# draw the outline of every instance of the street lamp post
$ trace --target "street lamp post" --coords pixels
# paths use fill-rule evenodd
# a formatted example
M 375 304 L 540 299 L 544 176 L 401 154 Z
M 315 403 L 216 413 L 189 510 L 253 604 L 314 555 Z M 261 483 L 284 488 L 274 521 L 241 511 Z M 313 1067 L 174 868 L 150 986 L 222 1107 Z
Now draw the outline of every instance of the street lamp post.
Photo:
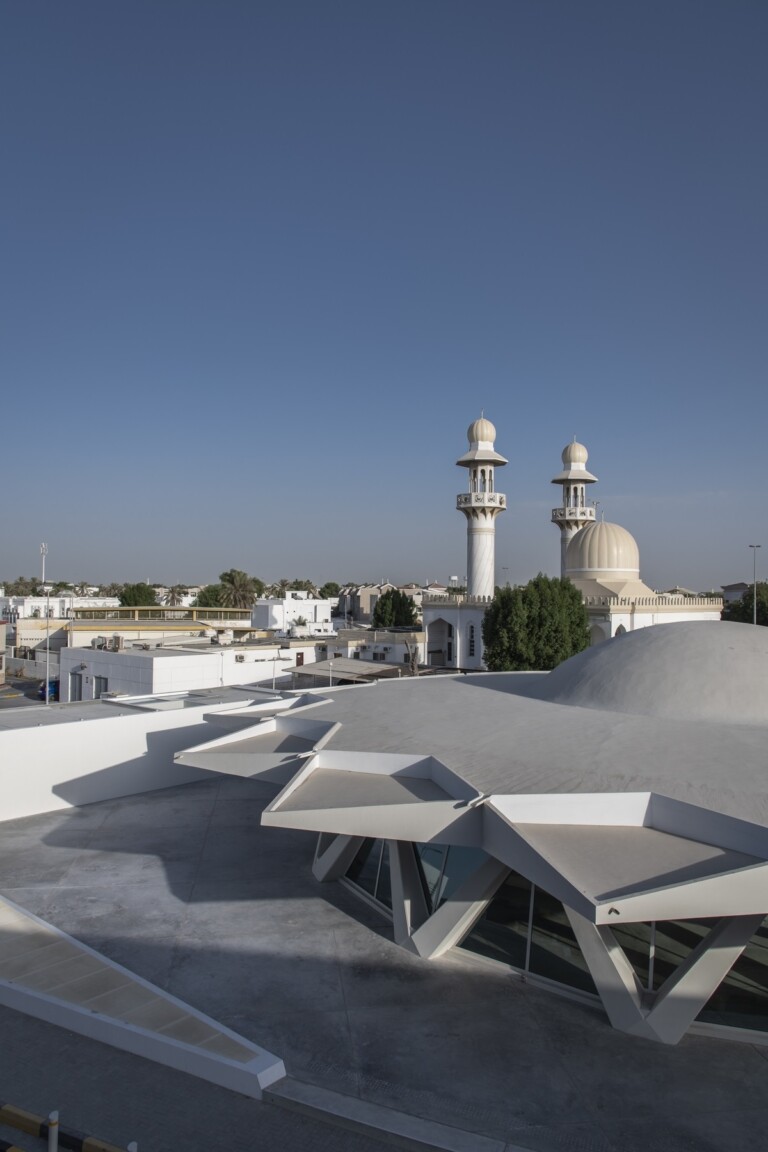
M 49 642 L 50 622 L 50 587 L 45 584 L 45 565 L 48 548 L 46 543 L 41 543 L 40 549 L 42 568 L 42 583 L 46 598 L 46 646 L 45 679 L 44 700 L 47 707 L 49 702 L 50 664 L 50 646 Z
M 757 592 L 756 569 L 756 560 L 757 550 L 762 546 L 759 544 L 749 544 L 749 548 L 753 550 L 753 624 L 757 625 Z

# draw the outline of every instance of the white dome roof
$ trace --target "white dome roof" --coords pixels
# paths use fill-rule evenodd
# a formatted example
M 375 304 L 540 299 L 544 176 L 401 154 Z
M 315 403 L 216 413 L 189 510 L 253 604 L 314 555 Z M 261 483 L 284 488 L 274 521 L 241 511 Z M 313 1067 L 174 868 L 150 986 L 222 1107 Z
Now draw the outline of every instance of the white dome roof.
M 702 621 L 653 625 L 598 644 L 564 662 L 545 677 L 537 677 L 535 684 L 524 694 L 554 703 L 619 713 L 732 724 L 768 724 L 768 629 L 740 623 Z M 723 764 L 723 782 L 727 782 L 728 766 Z
M 585 446 L 575 440 L 564 447 L 561 458 L 564 468 L 568 468 L 576 464 L 585 465 L 588 459 L 588 452 Z
M 467 438 L 470 445 L 481 441 L 493 443 L 496 437 L 496 431 L 495 427 L 490 421 L 483 417 L 475 421 L 467 428 Z
M 564 574 L 575 577 L 591 576 L 596 579 L 598 574 L 614 577 L 639 579 L 639 549 L 633 536 L 621 526 L 603 521 L 599 521 L 587 525 L 574 535 L 567 548 Z

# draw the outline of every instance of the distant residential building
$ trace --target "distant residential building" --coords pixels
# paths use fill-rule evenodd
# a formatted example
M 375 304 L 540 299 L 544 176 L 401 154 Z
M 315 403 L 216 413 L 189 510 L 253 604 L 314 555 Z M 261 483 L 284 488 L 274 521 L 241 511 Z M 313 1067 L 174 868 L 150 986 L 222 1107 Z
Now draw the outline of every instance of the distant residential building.
M 347 629 L 341 628 L 334 640 L 328 644 L 327 652 L 329 657 L 349 659 L 397 665 L 402 668 L 414 659 L 418 665 L 426 665 L 426 633 L 420 630 L 404 631 L 397 630 Z
M 71 618 L 20 618 L 15 625 L 14 656 L 29 658 L 49 646 L 53 652 L 65 647 L 93 646 L 118 650 L 139 643 L 152 647 L 163 643 L 199 639 L 211 644 L 227 645 L 240 640 L 257 638 L 251 619 L 251 609 L 171 607 L 158 605 L 129 607 L 76 608 Z
M 724 604 L 730 604 L 736 602 L 742 599 L 744 595 L 752 585 L 748 585 L 744 581 L 721 586 Z
M 331 621 L 332 605 L 330 600 L 312 597 L 307 590 L 287 590 L 283 598 L 258 598 L 254 604 L 251 617 L 254 628 L 286 634 L 313 636 L 314 635 L 333 635 L 334 629 Z
M 387 582 L 376 584 L 349 585 L 342 588 L 337 609 L 337 615 L 361 624 L 369 624 L 377 601 L 384 592 L 395 588 L 394 584 Z
M 96 595 L 80 596 L 72 594 L 59 594 L 48 596 L 0 596 L 0 613 L 7 622 L 12 624 L 21 619 L 47 618 L 54 619 L 66 619 L 71 617 L 75 611 L 91 608 L 97 609 L 119 607 L 121 601 L 116 597 L 101 597 Z
M 317 645 L 271 642 L 226 646 L 197 646 L 180 642 L 173 646 L 143 646 L 139 644 L 117 649 L 110 645 L 103 648 L 83 647 L 62 649 L 59 655 L 61 701 L 68 702 L 98 699 L 105 695 L 116 696 L 178 695 L 217 687 L 256 684 L 286 686 L 285 678 L 294 668 L 314 662 L 322 654 Z

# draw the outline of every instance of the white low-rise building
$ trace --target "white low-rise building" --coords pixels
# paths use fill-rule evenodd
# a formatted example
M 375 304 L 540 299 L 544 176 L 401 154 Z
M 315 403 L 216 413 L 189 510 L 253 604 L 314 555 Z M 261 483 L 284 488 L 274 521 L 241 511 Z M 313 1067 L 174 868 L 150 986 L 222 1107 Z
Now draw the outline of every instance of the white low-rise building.
M 314 662 L 322 655 L 315 644 L 298 645 L 294 641 L 291 645 L 267 644 L 220 646 L 133 647 L 120 649 L 106 648 L 63 648 L 60 652 L 60 701 L 65 702 L 93 700 L 106 696 L 136 696 L 176 694 L 226 686 L 255 684 L 276 685 L 293 669 Z
M 79 596 L 71 594 L 58 594 L 49 596 L 0 596 L 0 613 L 8 623 L 14 623 L 18 620 L 38 618 L 63 619 L 71 618 L 77 610 L 118 608 L 121 602 L 117 597 L 99 596 Z
M 281 634 L 307 635 L 332 635 L 334 630 L 331 620 L 332 604 L 330 600 L 311 597 L 307 590 L 288 590 L 283 598 L 260 598 L 255 602 L 252 612 L 252 621 L 253 627 L 260 630 L 275 631 Z

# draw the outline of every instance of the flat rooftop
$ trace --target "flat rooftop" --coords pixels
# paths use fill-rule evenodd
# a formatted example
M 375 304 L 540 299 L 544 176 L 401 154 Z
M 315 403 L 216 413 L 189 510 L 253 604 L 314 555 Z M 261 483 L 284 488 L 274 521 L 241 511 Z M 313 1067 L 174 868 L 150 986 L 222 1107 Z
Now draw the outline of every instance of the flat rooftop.
M 283 1058 L 291 1078 L 362 1101 L 387 1105 L 493 1141 L 496 1152 L 508 1147 L 547 1152 L 678 1152 L 686 1147 L 716 1152 L 763 1148 L 768 1121 L 768 1050 L 690 1034 L 672 1048 L 615 1032 L 594 1002 L 565 999 L 513 977 L 508 970 L 456 948 L 437 961 L 422 961 L 393 944 L 388 919 L 338 884 L 318 884 L 311 875 L 314 835 L 260 826 L 261 812 L 278 790 L 265 782 L 213 776 L 205 782 L 0 824 L 0 889 L 3 895 Z M 374 1152 L 379 1142 L 279 1110 L 0 1008 L 2 1098 L 41 1114 L 57 1106 L 69 1124 L 115 1142 L 165 1152 L 208 1147 L 243 1152 L 280 1147 L 289 1152 Z

